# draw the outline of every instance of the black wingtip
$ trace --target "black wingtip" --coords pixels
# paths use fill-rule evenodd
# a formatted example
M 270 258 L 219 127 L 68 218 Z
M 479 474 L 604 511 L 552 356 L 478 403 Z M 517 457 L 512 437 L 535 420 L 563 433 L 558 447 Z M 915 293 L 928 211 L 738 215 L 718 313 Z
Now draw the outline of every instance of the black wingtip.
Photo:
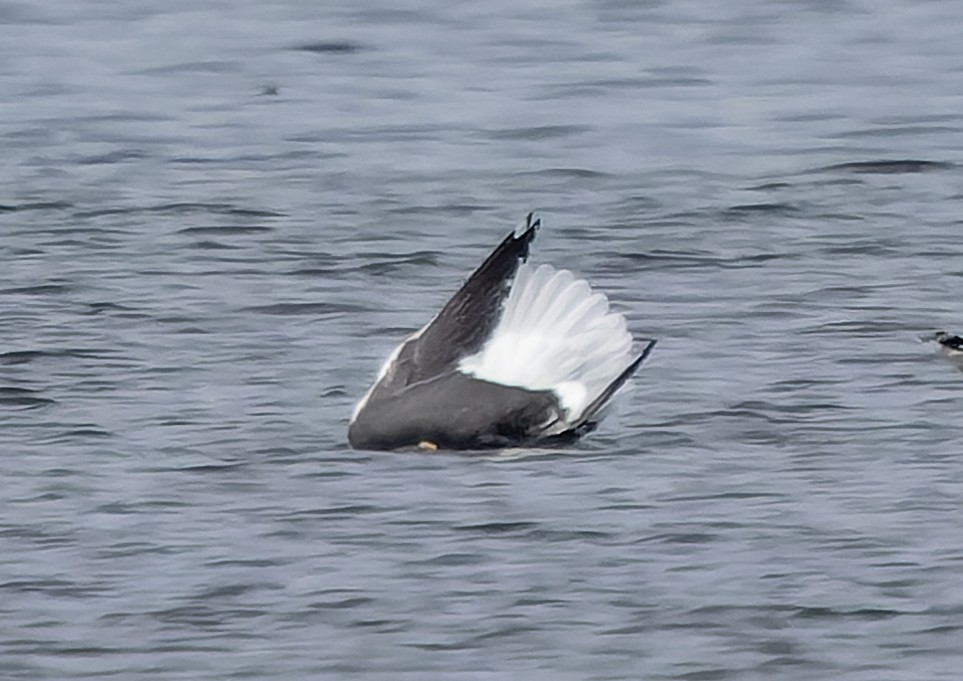
M 583 422 L 587 422 L 606 405 L 613 396 L 639 368 L 655 347 L 657 340 L 647 338 L 648 342 L 639 355 L 632 363 L 621 372 L 583 412 L 581 416 Z
M 610 385 L 605 392 L 610 397 L 635 373 L 652 351 L 657 343 L 657 339 L 648 339 L 648 342 L 640 354 Z
M 635 366 L 636 370 L 641 364 L 644 361 L 654 348 L 657 342 L 657 339 L 645 339 L 649 341 L 646 346 L 643 350 L 639 357 L 633 363 Z
M 524 262 L 528 261 L 530 245 L 534 239 L 538 230 L 541 226 L 541 221 L 539 216 L 533 211 L 527 214 L 523 227 L 521 224 L 508 238 L 517 249 L 517 256 Z
M 537 230 L 541 225 L 541 221 L 539 216 L 533 211 L 530 211 L 526 217 L 526 230 Z
M 498 322 L 502 305 L 510 290 L 510 282 L 517 272 L 520 262 L 527 262 L 530 246 L 542 221 L 532 211 L 527 216 L 524 224 L 507 236 L 469 277 L 458 291 L 452 296 L 432 322 L 422 331 L 415 347 L 416 359 L 421 369 L 410 374 L 408 383 L 435 375 L 456 360 L 476 352 L 488 338 Z

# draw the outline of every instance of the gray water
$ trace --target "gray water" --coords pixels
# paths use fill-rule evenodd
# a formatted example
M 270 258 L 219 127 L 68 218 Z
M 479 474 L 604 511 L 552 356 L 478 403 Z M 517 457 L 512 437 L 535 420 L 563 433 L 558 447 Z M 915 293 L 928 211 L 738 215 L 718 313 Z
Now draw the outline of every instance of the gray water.
M 957 2 L 736 1 L 406 3 L 246 2 L 0 2 L 0 679 L 735 679 L 956 680 L 963 664 L 963 373 L 917 338 L 940 328 L 963 333 L 963 15 Z M 365 453 L 346 448 L 347 415 L 394 344 L 428 319 L 496 243 L 532 208 L 544 217 L 534 259 L 575 270 L 608 294 L 638 336 L 661 340 L 613 419 L 571 450 L 478 456 Z

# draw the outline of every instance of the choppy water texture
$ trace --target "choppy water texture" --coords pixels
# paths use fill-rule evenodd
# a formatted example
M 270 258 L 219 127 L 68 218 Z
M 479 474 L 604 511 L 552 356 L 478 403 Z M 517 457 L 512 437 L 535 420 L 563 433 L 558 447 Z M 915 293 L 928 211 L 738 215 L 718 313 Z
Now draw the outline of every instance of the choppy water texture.
M 0 140 L 3 174 L 0 201 L 0 677 L 6 679 L 460 678 L 469 679 L 958 679 L 963 647 L 963 373 L 916 338 L 940 328 L 963 332 L 963 26 L 956 1 L 629 2 L 359 3 L 82 2 L 0 2 Z M 345 437 L 348 413 L 392 345 L 431 315 L 496 242 L 531 208 L 544 216 L 535 258 L 583 273 L 626 313 L 635 332 L 661 341 L 615 418 L 573 450 L 487 457 L 350 452 Z

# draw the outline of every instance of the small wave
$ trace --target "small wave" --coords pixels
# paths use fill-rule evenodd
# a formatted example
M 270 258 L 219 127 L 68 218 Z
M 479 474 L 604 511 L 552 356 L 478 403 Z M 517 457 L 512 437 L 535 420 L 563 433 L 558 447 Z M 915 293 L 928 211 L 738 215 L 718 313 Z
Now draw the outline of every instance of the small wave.
M 727 217 L 736 217 L 751 214 L 778 215 L 784 215 L 795 214 L 799 212 L 798 208 L 792 205 L 784 203 L 757 203 L 755 204 L 741 204 L 732 206 L 724 210 L 723 215 Z
M 343 40 L 335 40 L 331 41 L 321 41 L 305 43 L 293 46 L 291 50 L 321 54 L 335 54 L 344 55 L 357 53 L 364 49 L 359 43 Z
M 56 404 L 56 400 L 50 398 L 39 396 L 38 392 L 30 389 L 8 386 L 4 387 L 0 387 L 0 404 L 13 407 L 21 407 L 27 409 L 39 408 L 45 406 Z
M 816 172 L 829 172 L 838 171 L 869 174 L 892 174 L 915 173 L 943 170 L 953 168 L 954 164 L 946 162 L 906 159 L 900 160 L 885 160 L 850 162 L 832 165 L 816 169 Z
M 207 202 L 176 202 L 159 204 L 150 206 L 110 207 L 75 212 L 75 217 L 84 218 L 119 215 L 155 214 L 170 215 L 184 215 L 200 213 L 256 218 L 281 218 L 285 214 L 265 209 L 255 209 L 242 207 L 231 203 Z
M 273 231 L 274 228 L 262 225 L 210 225 L 208 226 L 200 226 L 188 227 L 178 230 L 177 234 L 214 235 L 239 235 L 265 233 Z
M 509 128 L 485 131 L 485 135 L 491 139 L 502 140 L 535 141 L 560 138 L 580 134 L 589 130 L 589 126 L 579 125 L 550 125 L 544 126 Z
M 346 313 L 352 313 L 366 311 L 362 307 L 344 304 L 317 302 L 307 303 L 279 303 L 246 307 L 241 309 L 242 312 L 252 312 L 271 315 L 289 316 L 306 315 L 328 315 Z
M 0 290 L 0 294 L 9 294 L 14 295 L 18 294 L 35 295 L 44 295 L 64 293 L 71 290 L 71 286 L 64 284 L 39 284 L 30 286 L 17 287 Z
M 0 213 L 28 211 L 59 210 L 68 209 L 74 207 L 71 203 L 64 201 L 39 201 L 37 202 L 31 202 L 20 204 L 0 204 Z

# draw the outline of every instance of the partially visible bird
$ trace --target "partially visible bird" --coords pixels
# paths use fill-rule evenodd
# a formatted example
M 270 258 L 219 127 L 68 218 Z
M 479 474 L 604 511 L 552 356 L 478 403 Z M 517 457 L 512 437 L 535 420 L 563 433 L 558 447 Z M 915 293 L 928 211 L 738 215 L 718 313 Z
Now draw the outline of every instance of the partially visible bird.
M 417 446 L 426 450 L 495 448 L 572 440 L 594 429 L 613 396 L 643 363 L 657 341 L 648 339 L 637 352 L 623 316 L 610 310 L 607 298 L 567 270 L 528 264 L 529 247 L 541 222 L 530 212 L 524 224 L 503 240 L 431 321 L 400 344 L 389 356 L 373 385 L 356 406 L 349 423 L 348 438 L 352 447 L 382 450 Z
M 939 344 L 941 352 L 953 358 L 963 358 L 963 338 L 957 335 L 953 335 L 943 331 L 939 331 L 933 336 L 927 339 L 935 341 Z

